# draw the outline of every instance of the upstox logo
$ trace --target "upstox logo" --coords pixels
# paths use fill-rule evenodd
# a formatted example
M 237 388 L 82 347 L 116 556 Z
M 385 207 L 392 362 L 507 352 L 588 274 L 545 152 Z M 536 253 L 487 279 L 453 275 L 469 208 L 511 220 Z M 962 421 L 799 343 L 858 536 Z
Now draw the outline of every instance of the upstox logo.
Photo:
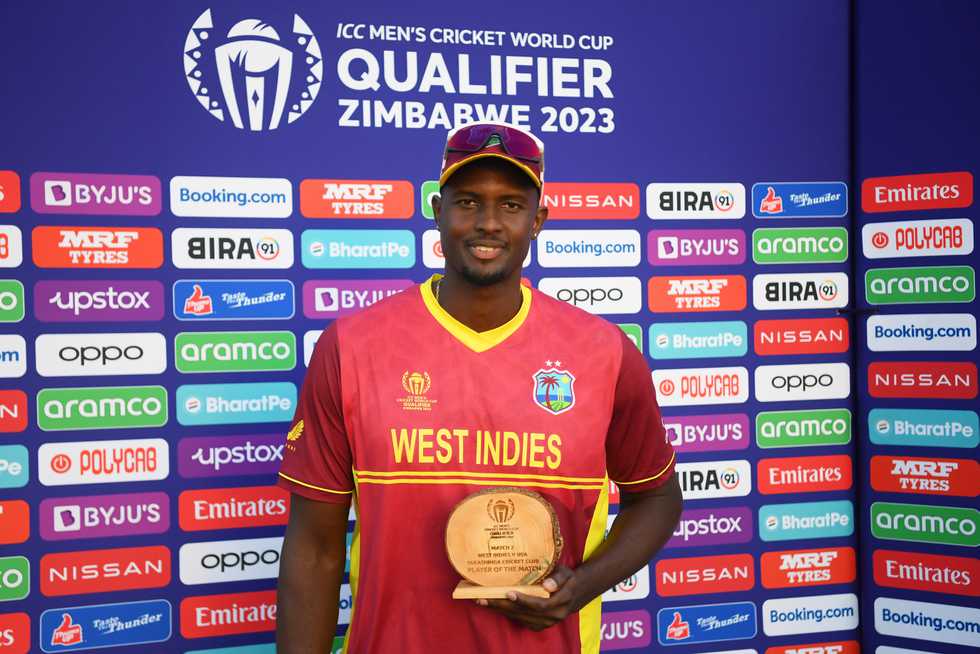
M 181 425 L 200 425 L 269 422 L 286 422 L 291 421 L 295 407 L 297 394 L 295 385 L 290 382 L 267 383 L 187 385 L 178 387 L 176 393 L 177 420 Z
M 974 268 L 969 266 L 937 266 L 933 267 L 916 267 L 881 269 L 870 269 L 865 273 L 865 286 L 868 304 L 897 304 L 954 302 L 958 303 L 971 302 L 975 297 L 975 275 Z
M 745 355 L 747 348 L 747 327 L 743 321 L 730 321 L 728 322 L 709 322 L 657 323 L 650 326 L 650 356 L 655 359 L 667 359 L 732 357 Z
M 821 228 L 762 228 L 754 230 L 752 234 L 753 248 L 753 260 L 760 264 L 823 263 L 840 263 L 847 260 L 848 252 L 848 231 L 841 227 L 823 227 Z
M 287 331 L 257 331 L 253 332 L 185 332 L 177 334 L 174 344 L 175 352 L 175 364 L 178 371 L 183 373 L 288 371 L 294 369 L 296 362 L 296 339 L 294 333 Z
M 869 435 L 872 443 L 883 445 L 922 447 L 977 448 L 980 443 L 980 419 L 975 411 L 921 409 L 872 409 L 868 417 Z
M 845 408 L 839 409 L 823 409 L 804 411 L 789 411 L 759 412 L 756 417 L 756 443 L 761 448 L 777 448 L 834 445 L 842 445 L 850 442 L 852 431 L 852 419 L 851 412 Z
M 130 387 L 92 387 L 45 389 L 39 391 L 37 397 L 37 415 L 38 425 L 43 431 L 153 427 L 160 427 L 166 424 L 168 417 L 167 391 L 162 386 L 134 386 Z
M 397 269 L 410 268 L 415 264 L 416 256 L 415 237 L 411 230 L 304 230 L 301 237 L 302 259 L 303 266 L 310 269 L 367 268 L 386 268 Z
M 972 508 L 950 507 L 928 505 L 876 502 L 871 505 L 871 533 L 877 538 L 882 539 L 972 547 L 980 546 L 980 512 Z

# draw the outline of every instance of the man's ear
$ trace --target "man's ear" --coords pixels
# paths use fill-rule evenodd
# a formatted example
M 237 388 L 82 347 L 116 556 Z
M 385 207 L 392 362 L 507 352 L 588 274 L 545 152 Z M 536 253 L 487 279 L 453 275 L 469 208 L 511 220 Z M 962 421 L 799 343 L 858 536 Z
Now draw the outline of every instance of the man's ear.
M 438 229 L 440 229 L 439 220 L 440 222 L 441 203 L 442 197 L 441 188 L 440 193 L 431 195 L 431 206 L 433 213 L 435 223 Z
M 548 207 L 543 205 L 539 205 L 536 211 L 534 222 L 532 228 L 531 235 L 532 239 L 536 239 L 548 217 Z

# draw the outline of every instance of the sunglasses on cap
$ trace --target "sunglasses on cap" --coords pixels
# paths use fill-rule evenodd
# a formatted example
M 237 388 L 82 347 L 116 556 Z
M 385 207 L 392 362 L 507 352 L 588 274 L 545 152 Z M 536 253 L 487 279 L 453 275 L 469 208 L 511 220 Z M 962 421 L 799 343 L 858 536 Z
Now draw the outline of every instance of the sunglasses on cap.
M 518 129 L 502 124 L 470 124 L 457 129 L 449 138 L 446 147 L 446 153 L 471 153 L 476 152 L 492 144 L 491 141 L 496 135 L 502 148 L 513 157 L 533 163 L 540 163 L 542 156 L 542 145 L 529 134 Z

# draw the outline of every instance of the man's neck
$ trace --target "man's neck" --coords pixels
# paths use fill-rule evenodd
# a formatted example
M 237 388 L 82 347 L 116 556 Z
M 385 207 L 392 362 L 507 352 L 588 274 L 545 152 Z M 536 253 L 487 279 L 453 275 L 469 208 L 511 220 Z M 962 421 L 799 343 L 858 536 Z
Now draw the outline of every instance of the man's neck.
M 520 286 L 520 277 L 504 280 L 499 283 L 486 286 L 474 285 L 459 277 L 447 275 L 439 279 L 437 299 L 442 308 L 458 321 L 476 332 L 484 332 L 500 327 L 517 315 L 523 303 L 523 296 Z

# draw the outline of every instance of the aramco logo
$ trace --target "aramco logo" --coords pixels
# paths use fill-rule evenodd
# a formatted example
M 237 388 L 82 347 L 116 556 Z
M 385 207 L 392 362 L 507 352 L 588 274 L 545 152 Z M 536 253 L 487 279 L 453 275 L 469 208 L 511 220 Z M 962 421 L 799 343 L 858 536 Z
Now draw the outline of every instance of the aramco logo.
M 488 514 L 492 521 L 498 524 L 504 524 L 510 521 L 514 516 L 516 509 L 513 501 L 509 499 L 499 498 L 488 501 L 487 510 Z
M 305 21 L 298 15 L 293 14 L 291 31 L 284 38 L 272 24 L 250 17 L 239 21 L 226 30 L 214 26 L 211 9 L 207 9 L 197 19 L 186 36 L 183 59 L 185 76 L 194 96 L 207 111 L 221 121 L 229 120 L 238 128 L 253 131 L 274 130 L 280 126 L 284 113 L 288 123 L 294 122 L 308 110 L 318 95 L 323 77 L 322 57 L 318 41 Z

